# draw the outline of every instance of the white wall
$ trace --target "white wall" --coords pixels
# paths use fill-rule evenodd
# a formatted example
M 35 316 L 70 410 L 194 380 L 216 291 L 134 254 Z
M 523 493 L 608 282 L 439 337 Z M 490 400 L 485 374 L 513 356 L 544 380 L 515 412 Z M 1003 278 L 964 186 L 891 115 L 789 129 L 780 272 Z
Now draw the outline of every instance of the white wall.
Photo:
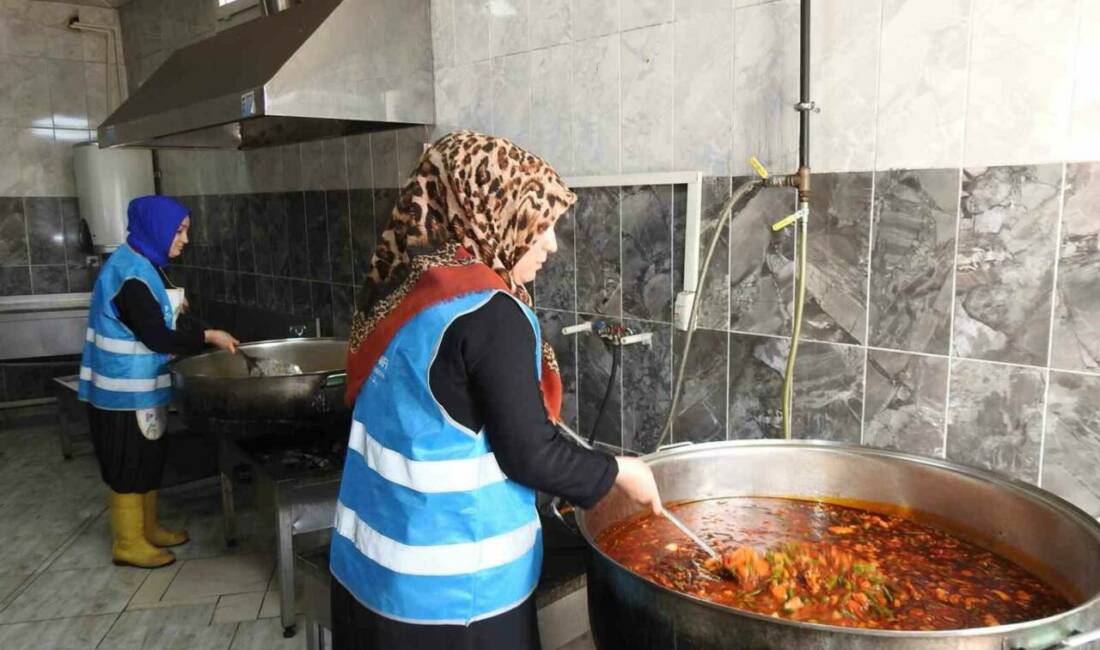
M 792 108 L 798 93 L 798 0 L 432 0 L 433 44 L 436 60 L 437 123 L 450 127 L 469 127 L 507 136 L 547 158 L 565 174 L 700 169 L 709 174 L 750 174 L 746 159 L 754 153 L 773 169 L 788 171 L 797 163 L 797 116 Z M 1100 159 L 1100 0 L 814 0 L 812 96 L 823 109 L 813 117 L 811 163 L 815 171 L 862 171 L 876 169 L 974 166 Z
M 106 40 L 102 35 L 69 30 L 66 25 L 71 17 L 77 16 L 84 22 L 118 26 L 117 10 L 59 3 L 24 0 L 4 0 L 0 5 L 0 196 L 40 196 L 75 195 L 71 146 L 95 136 L 90 134 L 117 104 L 119 95 L 113 55 L 108 67 Z M 112 102 L 108 105 L 108 83 Z

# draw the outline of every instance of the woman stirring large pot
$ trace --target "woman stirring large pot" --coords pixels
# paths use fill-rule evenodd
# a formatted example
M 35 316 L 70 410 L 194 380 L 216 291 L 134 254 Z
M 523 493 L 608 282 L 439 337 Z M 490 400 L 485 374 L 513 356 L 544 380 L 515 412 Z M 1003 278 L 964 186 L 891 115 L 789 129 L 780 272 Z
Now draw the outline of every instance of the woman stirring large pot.
M 354 401 L 354 418 L 341 487 L 331 553 L 333 634 L 336 648 L 405 649 L 531 649 L 540 647 L 533 595 L 540 574 L 542 547 L 534 490 L 562 496 L 590 508 L 615 486 L 657 513 L 660 503 L 652 473 L 641 461 L 583 449 L 561 437 L 555 429 L 561 407 L 561 382 L 553 352 L 543 340 L 525 288 L 557 246 L 553 226 L 577 199 L 548 164 L 504 139 L 464 131 L 445 136 L 425 153 L 404 189 L 376 251 L 352 329 L 348 361 L 349 401 Z
M 91 436 L 103 479 L 110 488 L 110 517 L 113 536 L 112 553 L 115 564 L 152 568 L 168 565 L 176 559 L 166 548 L 187 542 L 187 533 L 169 531 L 158 525 L 157 494 L 162 479 L 165 457 L 166 408 L 172 397 L 171 379 L 165 366 L 173 355 L 198 353 L 208 343 L 235 353 L 238 341 L 225 331 L 176 329 L 176 319 L 187 304 L 181 289 L 168 289 L 162 270 L 171 258 L 179 256 L 188 242 L 189 210 L 170 197 L 146 196 L 132 200 L 128 207 L 128 241 L 113 252 L 100 271 L 92 296 L 86 340 L 80 370 L 79 398 L 87 403 Z

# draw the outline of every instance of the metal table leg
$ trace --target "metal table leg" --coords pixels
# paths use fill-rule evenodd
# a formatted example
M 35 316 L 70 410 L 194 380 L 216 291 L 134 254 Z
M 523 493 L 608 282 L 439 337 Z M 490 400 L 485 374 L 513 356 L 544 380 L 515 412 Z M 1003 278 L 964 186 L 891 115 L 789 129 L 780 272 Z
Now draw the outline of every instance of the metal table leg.
M 62 414 L 60 404 L 58 410 L 58 431 L 62 453 L 64 460 L 71 460 L 73 457 L 73 451 L 72 438 L 64 415 Z
M 224 531 L 226 546 L 231 548 L 237 546 L 237 532 L 235 511 L 234 494 L 232 480 L 223 470 L 220 475 L 222 507 L 224 523 Z
M 276 534 L 277 538 L 277 567 L 280 584 L 280 612 L 281 622 L 284 629 L 284 638 L 289 638 L 295 635 L 295 596 L 293 538 L 294 513 L 292 500 L 283 501 L 285 495 L 277 491 L 275 496 L 277 516 Z

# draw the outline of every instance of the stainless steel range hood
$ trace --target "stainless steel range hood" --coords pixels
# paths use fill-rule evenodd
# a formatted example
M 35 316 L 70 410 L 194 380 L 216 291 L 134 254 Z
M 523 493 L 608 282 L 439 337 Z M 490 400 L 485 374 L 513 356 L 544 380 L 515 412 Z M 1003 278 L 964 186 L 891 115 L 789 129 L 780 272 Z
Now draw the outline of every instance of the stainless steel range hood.
M 433 122 L 434 101 L 429 0 L 306 0 L 283 11 L 259 18 L 174 52 L 97 130 L 100 147 L 124 146 L 247 149 Z

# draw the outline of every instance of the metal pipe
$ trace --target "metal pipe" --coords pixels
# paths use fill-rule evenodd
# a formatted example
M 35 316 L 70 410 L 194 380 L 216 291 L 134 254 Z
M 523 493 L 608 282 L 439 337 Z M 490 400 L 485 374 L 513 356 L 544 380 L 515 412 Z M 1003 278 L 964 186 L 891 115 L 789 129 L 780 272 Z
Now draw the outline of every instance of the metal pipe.
M 799 105 L 800 123 L 799 168 L 809 169 L 810 133 L 810 113 L 813 109 L 813 104 L 810 97 L 810 66 L 811 46 L 810 39 L 811 17 L 811 0 L 801 0 L 800 32 L 800 101 Z

